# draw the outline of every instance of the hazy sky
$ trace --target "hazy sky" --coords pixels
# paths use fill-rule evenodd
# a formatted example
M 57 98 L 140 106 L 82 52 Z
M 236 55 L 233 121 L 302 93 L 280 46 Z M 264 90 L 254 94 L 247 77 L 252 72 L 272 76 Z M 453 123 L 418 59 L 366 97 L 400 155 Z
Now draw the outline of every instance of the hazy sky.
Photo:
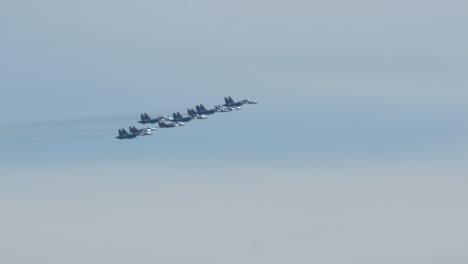
M 22 0 L 0 2 L 0 131 L 0 264 L 115 263 L 322 263 L 455 264 L 468 263 L 468 208 L 468 165 L 468 121 L 468 37 L 466 33 L 468 2 L 460 0 L 328 1 L 224 1 L 204 0 L 198 1 Z M 116 141 L 117 129 L 134 125 L 143 111 L 152 116 L 168 115 L 202 103 L 209 107 L 222 103 L 224 96 L 257 99 L 261 104 L 244 106 L 242 111 L 215 114 L 206 120 L 194 120 L 182 128 L 157 130 L 153 136 L 123 141 Z

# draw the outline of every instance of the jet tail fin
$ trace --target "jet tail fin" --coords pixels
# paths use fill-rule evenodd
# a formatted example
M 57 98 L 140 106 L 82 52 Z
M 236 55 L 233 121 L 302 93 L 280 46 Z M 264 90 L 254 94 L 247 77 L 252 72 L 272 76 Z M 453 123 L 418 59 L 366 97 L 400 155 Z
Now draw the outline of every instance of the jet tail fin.
M 138 129 L 134 126 L 133 127 L 129 127 L 130 132 L 134 134 L 138 134 L 139 133 Z

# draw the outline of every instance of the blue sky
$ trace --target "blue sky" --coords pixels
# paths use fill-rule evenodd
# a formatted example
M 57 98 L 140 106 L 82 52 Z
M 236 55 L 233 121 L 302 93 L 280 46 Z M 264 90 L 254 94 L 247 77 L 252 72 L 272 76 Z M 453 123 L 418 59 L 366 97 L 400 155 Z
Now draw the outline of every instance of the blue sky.
M 467 263 L 468 256 L 463 246 L 467 244 L 466 181 L 468 93 L 466 15 L 466 1 L 343 1 L 169 1 L 28 1 L 0 2 L 0 71 L 0 129 L 4 137 L 0 138 L 0 262 L 9 264 L 38 263 L 187 263 L 288 263 Z M 117 129 L 135 124 L 140 113 L 168 115 L 202 103 L 210 107 L 222 103 L 224 96 L 257 99 L 261 104 L 244 106 L 243 110 L 194 121 L 181 128 L 156 131 L 154 136 L 125 141 L 116 141 Z

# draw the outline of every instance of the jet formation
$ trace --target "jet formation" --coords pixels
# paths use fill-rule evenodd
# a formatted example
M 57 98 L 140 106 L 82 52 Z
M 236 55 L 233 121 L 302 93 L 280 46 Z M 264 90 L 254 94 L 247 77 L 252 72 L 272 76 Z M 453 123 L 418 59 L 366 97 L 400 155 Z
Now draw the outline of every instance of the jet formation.
M 158 124 L 159 128 L 170 128 L 182 126 L 194 119 L 208 119 L 207 115 L 212 115 L 216 113 L 221 113 L 230 112 L 234 110 L 241 110 L 243 105 L 248 104 L 256 104 L 259 102 L 249 99 L 247 99 L 237 102 L 230 97 L 224 97 L 225 104 L 221 105 L 216 105 L 213 109 L 208 109 L 202 104 L 196 105 L 195 109 L 187 109 L 187 116 L 183 116 L 180 112 L 174 112 L 172 117 L 163 116 L 159 116 L 155 118 L 152 118 L 146 113 L 141 114 L 139 124 Z M 118 139 L 133 139 L 139 136 L 143 136 L 152 135 L 152 132 L 156 130 L 156 127 L 138 128 L 131 126 L 128 133 L 124 128 L 118 130 L 119 136 L 115 137 Z

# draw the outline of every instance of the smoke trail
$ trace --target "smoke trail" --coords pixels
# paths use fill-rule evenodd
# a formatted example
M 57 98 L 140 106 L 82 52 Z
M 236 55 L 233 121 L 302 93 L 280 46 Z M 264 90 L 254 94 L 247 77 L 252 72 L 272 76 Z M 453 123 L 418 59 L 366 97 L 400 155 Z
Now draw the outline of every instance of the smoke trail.
M 106 116 L 85 118 L 63 119 L 54 120 L 34 121 L 36 120 L 13 121 L 5 123 L 0 124 L 0 128 L 5 129 L 13 127 L 16 128 L 21 128 L 32 127 L 37 128 L 48 127 L 52 128 L 59 127 L 68 127 L 88 125 L 101 124 L 107 124 L 120 121 L 132 122 L 136 122 L 137 119 L 135 115 L 121 115 L 119 116 Z
M 38 128 L 48 127 L 50 128 L 69 127 L 73 127 L 89 125 L 102 124 L 109 124 L 114 123 L 121 122 L 125 125 L 130 125 L 136 123 L 140 119 L 140 114 L 146 112 L 152 117 L 164 115 L 168 116 L 173 114 L 171 113 L 175 111 L 170 111 L 164 107 L 159 107 L 159 111 L 146 111 L 138 112 L 131 114 L 121 114 L 100 116 L 86 117 L 73 117 L 64 119 L 40 120 L 35 119 L 34 116 L 29 117 L 23 120 L 14 120 L 0 123 L 0 130 L 4 131 L 5 130 L 13 128 L 20 129 L 31 127 Z
M 39 144 L 46 143 L 65 142 L 69 142 L 78 140 L 98 138 L 112 138 L 114 135 L 110 133 L 96 133 L 94 134 L 69 136 L 67 135 L 57 135 L 56 137 L 52 138 L 32 138 L 20 139 L 7 142 L 0 142 L 0 146 L 13 146 L 20 145 Z

